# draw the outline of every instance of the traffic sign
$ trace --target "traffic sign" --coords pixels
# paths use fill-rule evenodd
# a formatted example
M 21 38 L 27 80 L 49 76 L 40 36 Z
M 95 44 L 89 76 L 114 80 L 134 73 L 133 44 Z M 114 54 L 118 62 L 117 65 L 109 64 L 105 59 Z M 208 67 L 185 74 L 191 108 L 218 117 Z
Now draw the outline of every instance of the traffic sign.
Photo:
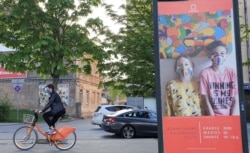
M 12 79 L 12 83 L 15 91 L 18 92 L 20 91 L 25 81 L 25 79 Z
M 17 93 L 18 92 L 21 90 L 21 86 L 17 85 L 14 87 L 14 89 Z

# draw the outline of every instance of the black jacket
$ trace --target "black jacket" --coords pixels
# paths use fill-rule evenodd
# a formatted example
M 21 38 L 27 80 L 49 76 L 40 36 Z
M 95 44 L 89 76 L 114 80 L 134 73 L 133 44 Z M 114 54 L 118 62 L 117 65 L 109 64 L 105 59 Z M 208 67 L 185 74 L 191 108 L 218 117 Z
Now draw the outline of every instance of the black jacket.
M 42 110 L 42 112 L 44 112 L 48 109 L 51 108 L 51 112 L 54 114 L 55 114 L 63 110 L 65 110 L 65 109 L 62 102 L 61 103 L 61 99 L 59 95 L 54 91 L 50 94 L 49 101 L 46 105 Z

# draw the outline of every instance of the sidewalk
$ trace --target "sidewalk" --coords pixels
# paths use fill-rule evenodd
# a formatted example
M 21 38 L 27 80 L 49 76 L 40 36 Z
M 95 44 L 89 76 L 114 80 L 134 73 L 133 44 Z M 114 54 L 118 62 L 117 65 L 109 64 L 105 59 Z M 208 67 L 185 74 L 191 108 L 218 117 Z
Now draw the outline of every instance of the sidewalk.
M 5 123 L 0 122 L 0 128 L 1 126 L 5 126 L 18 125 L 23 125 L 23 123 L 7 123 L 3 122 Z
M 7 126 L 19 124 L 25 124 L 22 122 L 0 122 L 0 126 Z M 64 122 L 68 122 L 76 120 L 80 120 L 80 119 L 72 117 L 67 117 L 69 118 L 64 118 L 60 119 L 57 123 Z M 39 124 L 42 124 L 46 122 L 44 122 L 39 122 Z
M 91 125 L 91 119 L 77 119 L 73 118 L 69 120 L 60 121 L 59 124 L 58 122 L 59 126 L 64 125 L 69 125 L 73 126 L 77 128 L 77 137 L 79 141 L 78 143 L 84 143 L 85 148 L 88 144 L 87 142 L 93 141 L 93 143 L 95 142 L 102 143 L 104 139 L 108 142 L 113 142 L 112 139 L 110 139 L 107 137 L 108 133 L 102 132 L 102 130 L 97 126 L 95 126 Z M 22 123 L 0 123 L 0 136 L 1 134 L 0 141 L 0 145 L 13 144 L 12 139 L 14 133 L 16 129 L 25 124 Z M 47 123 L 39 123 L 39 124 L 42 129 L 46 129 L 48 128 L 46 124 Z M 125 141 L 127 140 L 119 139 L 114 139 L 117 141 Z M 250 140 L 248 143 L 249 151 L 249 153 L 250 153 Z M 250 129 L 250 123 L 248 126 L 248 132 Z M 109 139 L 105 139 L 105 137 L 107 138 Z M 42 143 L 41 141 L 40 145 Z M 156 146 L 158 145 L 156 144 L 155 144 Z M 248 136 L 250 135 L 249 133 Z

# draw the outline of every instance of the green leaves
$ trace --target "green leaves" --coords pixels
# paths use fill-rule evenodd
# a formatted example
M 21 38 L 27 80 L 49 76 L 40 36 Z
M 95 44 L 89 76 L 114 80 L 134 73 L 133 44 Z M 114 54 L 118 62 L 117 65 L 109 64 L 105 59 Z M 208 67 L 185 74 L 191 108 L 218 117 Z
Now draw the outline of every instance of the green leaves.
M 122 27 L 119 32 L 118 35 L 114 36 L 112 35 L 109 40 L 113 42 L 111 46 L 115 49 L 109 51 L 112 55 L 114 57 L 113 61 L 109 61 L 106 65 L 106 70 L 104 67 L 106 73 L 110 78 L 108 81 L 104 82 L 104 85 L 111 86 L 115 89 L 121 90 L 128 96 L 154 96 L 155 90 L 155 77 L 154 79 L 155 71 L 154 65 L 153 42 L 153 37 L 152 0 L 146 0 L 144 1 L 131 1 L 126 5 L 121 6 L 121 8 L 124 8 L 127 13 L 126 15 L 119 16 L 115 14 L 112 10 L 110 5 L 105 5 L 109 15 L 118 23 L 122 24 Z
M 0 30 L 0 42 L 4 44 L 8 47 L 16 48 L 17 52 L 0 56 L 0 62 L 4 65 L 8 71 L 17 71 L 22 72 L 27 70 L 34 71 L 43 76 L 49 76 L 53 78 L 53 80 L 57 81 L 61 75 L 66 75 L 73 72 L 84 72 L 89 74 L 91 71 L 91 63 L 94 61 L 103 61 L 103 57 L 107 56 L 100 44 L 103 42 L 97 38 L 93 41 L 89 36 L 90 32 L 93 31 L 98 34 L 102 35 L 104 28 L 101 19 L 89 19 L 87 26 L 77 23 L 82 18 L 86 18 L 91 12 L 91 7 L 100 5 L 100 0 L 90 0 L 92 1 L 79 0 L 79 4 L 75 3 L 74 0 L 50 0 L 46 1 L 42 0 L 21 0 L 17 1 L 3 0 L 0 3 L 1 10 L 7 10 L 4 12 L 0 13 L 0 24 L 2 28 Z M 92 60 L 84 58 L 86 55 L 91 56 Z
M 126 5 L 122 5 L 119 9 L 125 9 L 126 15 L 120 15 L 113 9 L 112 5 L 101 3 L 101 0 L 78 0 L 80 3 L 74 3 L 74 0 L 21 0 L 17 1 L 9 0 L 0 0 L 0 10 L 4 10 L 0 14 L 0 42 L 9 47 L 17 49 L 17 52 L 10 54 L 0 55 L 0 63 L 6 66 L 8 71 L 24 71 L 28 70 L 36 72 L 42 76 L 51 76 L 56 83 L 60 76 L 76 72 L 92 73 L 91 64 L 97 64 L 100 74 L 107 78 L 103 84 L 124 93 L 128 96 L 154 96 L 155 87 L 154 72 L 153 37 L 152 0 L 136 1 L 131 1 Z M 97 18 L 89 18 L 89 14 L 93 11 L 97 11 L 93 7 L 100 6 L 100 4 L 105 8 L 106 12 L 115 24 L 118 23 L 122 27 L 117 34 L 112 33 L 110 27 L 104 26 L 103 19 Z M 85 23 L 79 23 L 80 19 L 88 18 Z

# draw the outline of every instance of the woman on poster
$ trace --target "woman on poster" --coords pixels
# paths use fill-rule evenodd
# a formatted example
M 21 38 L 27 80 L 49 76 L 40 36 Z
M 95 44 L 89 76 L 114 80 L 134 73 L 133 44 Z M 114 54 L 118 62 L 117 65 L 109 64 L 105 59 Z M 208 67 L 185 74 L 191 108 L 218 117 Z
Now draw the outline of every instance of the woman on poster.
M 238 106 L 238 94 L 237 75 L 234 69 L 225 66 L 226 61 L 228 53 L 227 45 L 220 41 L 215 41 L 206 46 L 206 50 L 210 60 L 212 61 L 212 65 L 204 70 L 200 73 L 200 94 L 204 97 L 208 110 L 207 109 L 208 115 L 214 116 L 223 115 L 239 115 L 237 112 L 236 103 Z
M 178 75 L 178 79 L 169 81 L 166 86 L 165 110 L 167 116 L 201 116 L 200 97 L 198 88 L 199 86 L 197 81 L 193 80 L 193 73 L 194 65 L 190 58 L 185 55 L 181 55 L 176 59 L 175 64 L 175 69 Z

